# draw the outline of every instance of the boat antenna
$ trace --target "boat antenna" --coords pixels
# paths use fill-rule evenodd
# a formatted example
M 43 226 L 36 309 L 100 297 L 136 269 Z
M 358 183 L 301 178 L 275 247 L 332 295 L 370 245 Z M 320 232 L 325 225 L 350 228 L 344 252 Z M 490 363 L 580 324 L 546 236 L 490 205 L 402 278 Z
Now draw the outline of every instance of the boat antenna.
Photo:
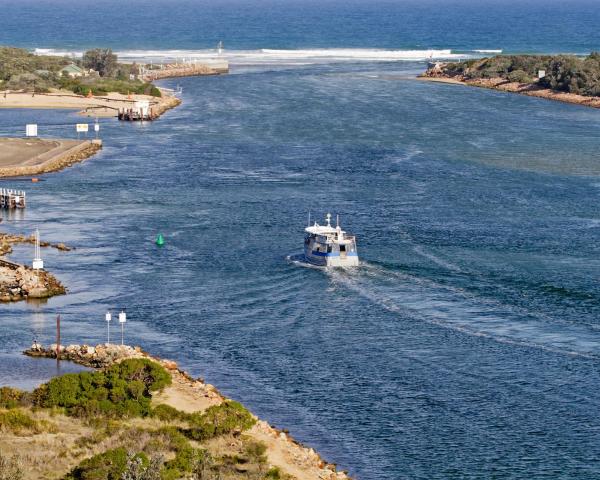
M 329 213 L 328 212 L 326 216 L 327 226 L 329 227 L 331 226 L 330 221 L 331 223 L 331 214 Z
M 340 227 L 339 226 L 339 214 L 336 214 L 336 228 Z
M 311 212 L 309 209 L 308 214 L 308 225 L 310 228 L 311 222 Z

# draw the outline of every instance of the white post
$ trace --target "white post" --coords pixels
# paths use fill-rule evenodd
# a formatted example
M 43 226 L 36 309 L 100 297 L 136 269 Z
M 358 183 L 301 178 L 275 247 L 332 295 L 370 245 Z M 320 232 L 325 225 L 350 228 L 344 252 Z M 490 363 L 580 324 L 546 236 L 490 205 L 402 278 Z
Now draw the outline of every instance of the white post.
M 35 239 L 34 258 L 32 266 L 34 270 L 40 270 L 44 268 L 43 260 L 41 258 L 40 240 L 39 233 L 39 229 L 36 229 L 35 234 Z
M 122 338 L 121 344 L 123 347 L 124 343 L 124 325 L 126 322 L 126 313 L 122 310 L 119 314 L 119 322 L 121 326 L 121 330 Z
M 105 319 L 107 323 L 107 345 L 111 344 L 110 343 L 110 327 L 111 317 L 111 313 L 107 311 L 106 316 L 105 314 Z

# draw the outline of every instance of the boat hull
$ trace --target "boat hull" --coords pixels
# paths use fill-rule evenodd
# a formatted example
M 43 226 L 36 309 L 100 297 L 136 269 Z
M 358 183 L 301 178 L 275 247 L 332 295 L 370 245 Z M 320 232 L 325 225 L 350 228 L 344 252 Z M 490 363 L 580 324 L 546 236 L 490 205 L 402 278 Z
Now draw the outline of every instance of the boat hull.
M 325 253 L 312 251 L 310 247 L 304 249 L 304 254 L 306 261 L 314 265 L 329 267 L 354 267 L 359 266 L 359 256 L 354 252 L 349 252 L 345 254 L 335 253 Z

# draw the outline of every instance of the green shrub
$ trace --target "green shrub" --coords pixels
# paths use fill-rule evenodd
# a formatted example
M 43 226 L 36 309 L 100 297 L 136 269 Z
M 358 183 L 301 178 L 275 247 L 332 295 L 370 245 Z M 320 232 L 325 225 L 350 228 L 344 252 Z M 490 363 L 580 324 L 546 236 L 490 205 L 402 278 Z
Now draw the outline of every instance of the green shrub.
M 145 359 L 129 359 L 117 364 L 113 365 L 104 371 L 96 372 L 83 372 L 75 374 L 66 374 L 51 380 L 34 391 L 33 397 L 36 405 L 47 408 L 58 407 L 64 407 L 69 415 L 84 417 L 92 417 L 98 415 L 120 417 L 132 417 L 147 416 L 150 412 L 151 392 L 158 390 L 170 384 L 172 378 L 165 369 L 155 362 Z
M 26 431 L 37 433 L 39 433 L 43 431 L 46 424 L 35 420 L 30 415 L 25 412 L 20 410 L 12 409 L 13 410 L 0 411 L 0 430 L 16 434 L 22 433 Z
M 507 79 L 511 82 L 525 83 L 529 83 L 533 81 L 532 80 L 531 78 L 525 71 L 521 70 L 516 70 L 509 72 L 507 75 Z
M 31 395 L 26 392 L 16 389 L 9 387 L 0 387 L 0 408 L 8 409 L 29 405 L 31 401 Z
M 161 476 L 163 480 L 176 480 L 185 477 L 186 474 L 195 473 L 199 465 L 205 465 L 209 462 L 210 456 L 206 450 L 192 448 L 188 443 L 188 446 L 177 451 L 174 459 L 165 463 L 161 472 Z
M 151 415 L 152 417 L 165 422 L 180 421 L 186 421 L 191 417 L 185 412 L 180 411 L 168 405 L 164 404 L 160 404 L 151 409 Z
M 278 480 L 282 478 L 281 470 L 277 467 L 273 467 L 268 470 L 268 471 L 265 476 L 266 479 L 269 479 Z
M 248 456 L 256 461 L 261 462 L 265 461 L 265 455 L 267 448 L 266 444 L 262 442 L 258 441 L 249 441 L 246 445 L 244 450 Z
M 142 466 L 146 466 L 150 463 L 148 458 L 144 453 L 139 453 L 134 455 L 128 454 L 125 448 L 116 448 L 99 454 L 83 461 L 66 476 L 64 480 L 121 480 L 125 474 L 131 462 L 137 459 L 141 462 Z
M 185 430 L 185 434 L 190 438 L 201 441 L 206 440 L 221 435 L 231 433 L 237 430 L 243 431 L 252 427 L 256 421 L 249 411 L 243 407 L 240 403 L 230 400 L 222 403 L 222 404 L 209 407 L 204 413 L 198 413 L 190 416 L 190 428 Z

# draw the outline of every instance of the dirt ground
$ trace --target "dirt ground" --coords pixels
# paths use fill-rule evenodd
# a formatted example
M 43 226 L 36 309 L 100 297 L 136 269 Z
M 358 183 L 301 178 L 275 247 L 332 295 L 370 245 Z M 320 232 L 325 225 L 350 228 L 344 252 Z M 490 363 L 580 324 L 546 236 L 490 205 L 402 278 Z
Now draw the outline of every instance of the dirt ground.
M 10 167 L 39 165 L 79 144 L 84 143 L 84 141 L 72 140 L 46 140 L 34 138 L 29 139 L 13 138 L 0 138 L 0 167 Z

